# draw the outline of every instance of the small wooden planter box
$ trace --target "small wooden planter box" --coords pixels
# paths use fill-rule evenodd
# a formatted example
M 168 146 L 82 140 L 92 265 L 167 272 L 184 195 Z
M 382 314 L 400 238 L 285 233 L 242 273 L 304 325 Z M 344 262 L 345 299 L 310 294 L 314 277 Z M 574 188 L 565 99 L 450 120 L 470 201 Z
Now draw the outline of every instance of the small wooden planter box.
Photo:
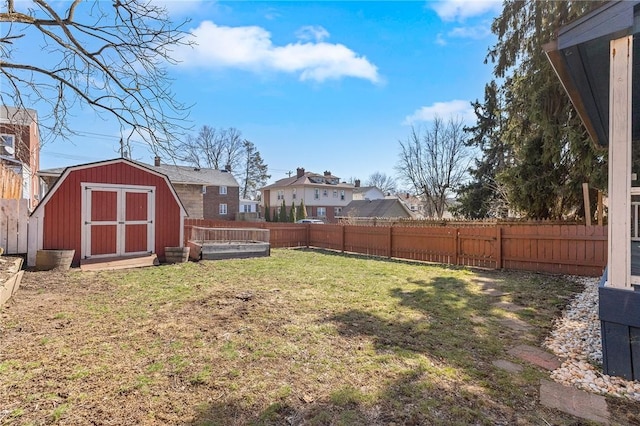
M 169 264 L 179 263 L 183 263 L 189 260 L 190 247 L 165 247 L 165 262 Z
M 36 262 L 35 269 L 39 271 L 57 270 L 62 271 L 69 270 L 76 250 L 38 250 L 36 256 Z
M 11 263 L 10 264 L 7 269 L 10 275 L 4 282 L 0 282 L 0 306 L 3 306 L 17 291 L 20 285 L 24 272 L 21 268 L 23 263 L 23 258 L 16 258 L 12 261 L 6 258 L 3 259 Z

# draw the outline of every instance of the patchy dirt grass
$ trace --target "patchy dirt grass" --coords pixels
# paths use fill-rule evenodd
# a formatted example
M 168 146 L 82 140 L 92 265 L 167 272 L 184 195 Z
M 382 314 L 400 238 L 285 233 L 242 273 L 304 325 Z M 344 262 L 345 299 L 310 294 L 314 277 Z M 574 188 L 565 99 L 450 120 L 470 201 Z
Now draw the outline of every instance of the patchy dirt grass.
M 468 270 L 300 250 L 273 250 L 270 258 L 200 262 L 125 271 L 101 272 L 26 272 L 20 292 L 2 309 L 0 321 L 0 424 L 128 425 L 132 424 L 255 425 L 522 424 L 584 425 L 571 416 L 542 407 L 538 402 L 539 380 L 549 374 L 527 365 L 518 375 L 493 367 L 492 360 L 509 358 L 505 351 L 519 343 L 540 344 L 572 294 L 582 289 L 570 281 L 544 275 Z M 487 283 L 527 309 L 515 314 L 494 307 L 495 298 L 480 291 Z M 500 327 L 500 319 L 514 315 L 533 324 L 535 330 L 525 335 Z M 622 425 L 632 407 L 621 403 L 617 412 Z

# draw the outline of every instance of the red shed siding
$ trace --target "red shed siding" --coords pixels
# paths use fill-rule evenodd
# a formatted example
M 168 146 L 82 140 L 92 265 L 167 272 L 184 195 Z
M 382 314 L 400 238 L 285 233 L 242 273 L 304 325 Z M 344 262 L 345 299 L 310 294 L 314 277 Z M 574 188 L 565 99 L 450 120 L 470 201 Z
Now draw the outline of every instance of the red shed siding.
M 164 178 L 125 163 L 103 164 L 77 170 L 72 170 L 50 198 L 45 207 L 44 218 L 43 249 L 76 249 L 73 263 L 77 265 L 80 261 L 81 249 L 81 206 L 82 200 L 81 183 L 100 183 L 125 185 L 156 186 L 155 201 L 156 205 L 155 214 L 155 251 L 160 259 L 164 259 L 164 246 L 181 246 L 180 235 L 180 208 Z M 109 200 L 109 196 L 105 196 L 105 201 Z

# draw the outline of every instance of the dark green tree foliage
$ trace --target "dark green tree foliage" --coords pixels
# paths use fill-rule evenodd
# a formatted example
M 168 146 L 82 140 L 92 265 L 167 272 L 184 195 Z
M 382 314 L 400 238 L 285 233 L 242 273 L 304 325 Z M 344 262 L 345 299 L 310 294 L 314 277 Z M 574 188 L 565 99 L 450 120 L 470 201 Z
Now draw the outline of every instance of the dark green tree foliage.
M 471 181 L 463 185 L 458 192 L 458 205 L 452 209 L 454 213 L 471 219 L 476 219 L 492 217 L 504 217 L 508 215 L 507 201 L 504 196 L 504 186 L 497 178 L 511 162 L 512 154 L 510 145 L 506 144 L 502 136 L 505 119 L 504 112 L 505 102 L 502 94 L 495 81 L 491 81 L 485 88 L 484 104 L 478 101 L 472 102 L 477 121 L 475 126 L 465 127 L 465 131 L 470 135 L 466 145 L 479 149 L 481 156 L 469 170 Z
M 267 205 L 265 204 L 264 218 L 266 222 L 271 222 L 271 214 L 269 205 Z
M 287 214 L 286 209 L 286 205 L 284 200 L 283 198 L 279 214 L 278 222 L 287 222 L 288 217 Z
M 502 89 L 507 96 L 505 112 L 507 118 L 500 133 L 504 143 L 511 147 L 514 161 L 504 172 L 498 174 L 497 179 L 504 184 L 511 208 L 529 217 L 538 219 L 583 216 L 581 184 L 587 181 L 592 187 L 604 188 L 606 176 L 605 155 L 593 145 L 544 53 L 543 44 L 553 40 L 557 29 L 603 3 L 594 1 L 568 1 L 530 0 L 522 1 L 508 0 L 503 3 L 503 13 L 493 21 L 492 30 L 499 40 L 490 50 L 487 59 L 494 63 L 494 75 L 504 81 Z
M 268 173 L 268 168 L 261 157 L 260 153 L 252 142 L 245 139 L 243 143 L 244 155 L 244 160 L 243 164 L 242 175 L 240 179 L 241 183 L 241 197 L 247 199 L 255 197 L 257 190 L 266 184 L 267 180 L 271 177 Z
M 292 202 L 289 214 L 289 222 L 293 222 L 292 223 L 296 221 L 296 216 L 297 212 L 296 211 L 295 203 L 293 200 Z
M 299 220 L 304 219 L 307 217 L 306 210 L 304 203 L 304 200 L 301 200 L 298 208 L 296 211 L 296 220 Z

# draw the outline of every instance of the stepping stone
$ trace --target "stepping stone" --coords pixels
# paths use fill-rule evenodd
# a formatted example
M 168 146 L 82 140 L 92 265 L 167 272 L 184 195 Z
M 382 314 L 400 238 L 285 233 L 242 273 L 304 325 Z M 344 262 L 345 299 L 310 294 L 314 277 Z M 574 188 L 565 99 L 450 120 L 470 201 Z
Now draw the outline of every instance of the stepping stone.
M 494 366 L 503 370 L 513 373 L 517 373 L 521 372 L 524 368 L 520 365 L 506 360 L 496 360 L 492 362 Z
M 484 288 L 481 292 L 489 296 L 498 297 L 504 296 L 510 294 L 510 293 L 503 292 L 497 289 L 493 288 Z
M 547 407 L 554 408 L 577 417 L 597 422 L 600 424 L 609 424 L 609 414 L 605 396 L 592 394 L 576 388 L 562 385 L 558 383 L 545 380 L 541 380 L 540 395 L 540 403 Z
M 554 355 L 539 348 L 527 345 L 519 345 L 507 351 L 509 354 L 523 360 L 547 370 L 552 371 L 560 367 L 561 363 L 559 359 Z
M 517 318 L 504 318 L 497 321 L 503 326 L 507 327 L 515 331 L 521 332 L 525 332 L 529 331 L 533 327 L 526 322 Z
M 505 310 L 511 312 L 517 312 L 521 311 L 525 309 L 525 307 L 509 302 L 501 301 L 502 302 L 493 303 L 492 306 L 496 307 L 496 308 Z

